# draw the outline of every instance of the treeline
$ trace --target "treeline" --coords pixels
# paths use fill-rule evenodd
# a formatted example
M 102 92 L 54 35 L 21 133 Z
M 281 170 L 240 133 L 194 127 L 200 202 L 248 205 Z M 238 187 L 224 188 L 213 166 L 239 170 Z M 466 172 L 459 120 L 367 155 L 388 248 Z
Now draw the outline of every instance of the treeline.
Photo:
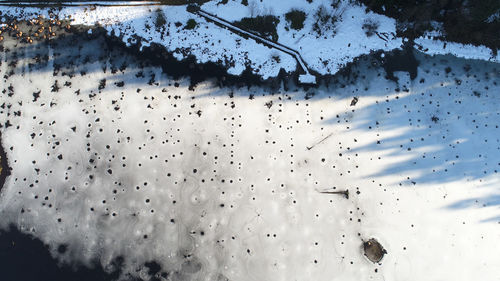
M 370 9 L 378 13 L 384 14 L 397 19 L 400 27 L 400 31 L 409 37 L 416 37 L 422 35 L 425 31 L 434 29 L 433 21 L 440 24 L 445 33 L 445 39 L 462 43 L 487 46 L 494 50 L 500 49 L 500 38 L 499 34 L 500 26 L 500 0 L 358 0 L 366 5 Z

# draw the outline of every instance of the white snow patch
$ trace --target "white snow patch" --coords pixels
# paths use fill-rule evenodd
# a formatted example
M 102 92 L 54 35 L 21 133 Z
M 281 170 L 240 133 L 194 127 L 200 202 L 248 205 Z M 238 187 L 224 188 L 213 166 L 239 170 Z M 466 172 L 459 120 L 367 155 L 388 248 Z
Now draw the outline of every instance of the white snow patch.
M 422 37 L 415 39 L 418 49 L 423 52 L 430 55 L 441 55 L 450 54 L 461 58 L 470 59 L 476 59 L 494 62 L 500 62 L 500 57 L 495 55 L 491 49 L 487 47 L 483 46 L 476 46 L 469 44 L 464 44 L 452 42 L 448 42 L 436 39 L 432 37 Z

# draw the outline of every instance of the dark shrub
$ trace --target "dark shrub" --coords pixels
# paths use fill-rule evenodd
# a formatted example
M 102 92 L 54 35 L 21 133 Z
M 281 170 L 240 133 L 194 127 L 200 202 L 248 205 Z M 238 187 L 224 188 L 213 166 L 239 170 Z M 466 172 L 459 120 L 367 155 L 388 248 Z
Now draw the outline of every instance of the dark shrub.
M 105 88 L 106 84 L 106 79 L 103 79 L 99 81 L 98 91 L 99 90 L 103 90 Z
M 277 24 L 279 23 L 279 19 L 277 17 L 270 15 L 264 16 L 259 16 L 251 18 L 243 18 L 239 21 L 233 22 L 233 24 L 241 28 L 254 31 L 261 35 L 261 36 L 269 38 L 274 41 L 278 41 L 278 35 L 276 29 Z
M 190 30 L 195 28 L 197 25 L 196 21 L 193 19 L 189 19 L 186 24 L 185 29 L 186 29 Z
M 293 9 L 292 10 L 285 14 L 285 18 L 290 24 L 291 28 L 298 30 L 302 29 L 304 26 L 304 22 L 306 18 L 306 16 L 305 12 L 299 10 Z
M 162 27 L 167 23 L 164 13 L 159 9 L 156 11 L 156 15 L 155 24 L 157 30 L 158 30 Z
M 56 79 L 54 83 L 51 87 L 52 88 L 51 92 L 58 92 L 60 88 L 58 84 L 58 82 Z
M 362 28 L 365 32 L 368 38 L 369 37 L 373 36 L 379 27 L 379 25 L 380 25 L 378 21 L 371 19 L 365 19 L 364 24 L 363 22 Z
M 333 35 L 337 34 L 336 33 L 336 24 L 341 18 L 343 10 L 339 9 L 334 10 L 333 12 L 328 10 L 324 5 L 320 5 L 313 15 L 314 18 L 313 29 L 317 34 L 318 36 L 322 36 L 327 31 L 332 31 Z
M 208 0 L 160 0 L 159 2 L 164 5 L 169 5 L 174 6 L 179 5 L 194 4 L 201 5 L 206 2 L 208 2 Z M 226 2 L 228 1 L 226 0 L 225 0 Z

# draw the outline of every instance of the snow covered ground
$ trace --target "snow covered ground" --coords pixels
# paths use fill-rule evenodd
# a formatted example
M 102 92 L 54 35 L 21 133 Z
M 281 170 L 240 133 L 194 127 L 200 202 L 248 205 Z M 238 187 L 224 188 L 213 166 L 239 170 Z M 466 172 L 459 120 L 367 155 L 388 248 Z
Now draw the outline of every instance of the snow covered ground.
M 496 62 L 496 63 L 500 62 L 500 52 L 496 56 L 492 51 L 492 50 L 484 46 L 479 46 L 467 45 L 459 43 L 452 42 L 448 42 L 436 39 L 432 37 L 422 36 L 424 37 L 417 38 L 415 41 L 417 49 L 427 54 L 434 55 L 438 55 L 451 54 L 458 57 L 462 58 L 483 60 L 487 61 Z
M 210 1 L 202 5 L 202 9 L 233 22 L 244 17 L 273 14 L 280 18 L 277 27 L 279 42 L 299 51 L 310 68 L 320 74 L 334 74 L 354 59 L 375 50 L 389 51 L 402 46 L 404 40 L 395 36 L 395 20 L 384 16 L 365 11 L 365 7 L 352 4 L 342 0 L 335 8 L 331 6 L 332 1 L 326 0 L 306 1 L 302 0 L 282 1 L 265 1 L 249 0 L 247 7 L 239 1 L 231 0 L 222 5 L 219 1 Z M 163 45 L 179 59 L 193 54 L 199 62 L 217 62 L 229 67 L 229 73 L 238 75 L 249 65 L 253 72 L 261 75 L 264 79 L 277 76 L 281 68 L 289 72 L 296 70 L 296 61 L 289 55 L 259 44 L 251 39 L 245 39 L 200 17 L 186 11 L 186 6 L 145 6 L 138 7 L 106 7 L 98 6 L 91 10 L 87 7 L 66 7 L 52 11 L 62 18 L 71 16 L 74 24 L 92 25 L 99 24 L 105 27 L 109 32 L 122 37 L 126 43 L 136 43 L 140 37 L 142 46 L 147 46 L 154 42 Z M 443 48 L 444 43 L 426 37 L 416 40 L 428 54 L 438 54 L 451 53 L 466 58 L 479 58 L 487 60 L 499 61 L 499 57 L 492 57 L 491 51 L 485 48 L 452 44 L 448 44 Z M 320 37 L 312 28 L 315 21 L 314 14 L 322 5 L 327 13 L 337 15 L 338 21 L 334 24 L 328 23 L 327 30 Z M 298 31 L 290 28 L 283 15 L 292 9 L 299 9 L 309 13 L 302 29 Z M 8 7 L 3 6 L 0 10 L 4 15 L 11 15 L 21 18 L 41 13 L 48 16 L 48 10 Z M 367 21 L 378 24 L 377 33 L 368 36 L 362 26 Z M 158 28 L 154 25 L 158 14 L 157 8 L 161 10 L 167 21 L 164 27 Z M 198 23 L 194 29 L 185 29 L 188 19 L 193 19 Z
M 411 81 L 406 73 L 397 72 L 398 83 L 384 79 L 384 72 L 367 61 L 352 69 L 359 79 L 342 81 L 329 88 L 272 92 L 263 88 L 218 88 L 210 82 L 201 83 L 193 92 L 188 90 L 189 80 L 175 81 L 118 49 L 109 50 L 100 38 L 86 42 L 82 38 L 68 36 L 51 42 L 29 45 L 6 41 L 1 56 L 2 95 L 0 113 L 2 140 L 12 171 L 0 195 L 0 225 L 4 228 L 11 223 L 49 244 L 54 255 L 63 261 L 88 263 L 97 258 L 107 269 L 117 256 L 125 257 L 124 272 L 148 279 L 144 262 L 157 261 L 173 280 L 500 280 L 500 260 L 495 248 L 500 238 L 499 179 L 500 138 L 499 65 L 447 56 L 422 57 L 417 79 Z M 363 255 L 362 243 L 373 237 L 380 241 L 388 253 L 379 264 L 373 264 Z M 349 189 L 349 198 L 319 191 Z M 61 254 L 56 250 L 63 243 L 68 250 Z

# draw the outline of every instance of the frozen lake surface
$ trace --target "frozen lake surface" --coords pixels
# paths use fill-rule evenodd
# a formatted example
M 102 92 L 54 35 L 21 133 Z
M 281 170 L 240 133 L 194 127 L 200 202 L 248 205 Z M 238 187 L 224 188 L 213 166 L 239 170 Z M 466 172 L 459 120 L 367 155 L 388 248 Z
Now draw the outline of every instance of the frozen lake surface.
M 407 72 L 395 72 L 396 82 L 385 78 L 386 73 L 368 57 L 352 67 L 349 77 L 338 76 L 336 83 L 315 89 L 285 89 L 218 87 L 213 81 L 204 81 L 191 91 L 189 79 L 175 80 L 162 73 L 162 69 L 129 54 L 120 47 L 110 45 L 101 37 L 87 40 L 83 35 L 76 34 L 30 45 L 8 38 L 2 44 L 0 72 L 2 96 L 0 110 L 2 141 L 12 171 L 0 194 L 0 226 L 7 230 L 10 224 L 50 245 L 52 255 L 63 263 L 91 265 L 95 260 L 111 272 L 118 257 L 122 259 L 122 277 L 167 280 L 495 280 L 500 277 L 500 259 L 493 249 L 500 237 L 500 203 L 499 182 L 500 134 L 499 65 L 447 56 L 428 57 L 416 54 L 420 63 L 416 79 L 412 80 Z M 388 252 L 379 263 L 373 263 L 364 256 L 362 245 L 371 238 L 377 239 Z M 153 262 L 160 264 L 161 270 L 153 273 L 145 264 Z M 348 197 L 322 191 L 347 191 Z

